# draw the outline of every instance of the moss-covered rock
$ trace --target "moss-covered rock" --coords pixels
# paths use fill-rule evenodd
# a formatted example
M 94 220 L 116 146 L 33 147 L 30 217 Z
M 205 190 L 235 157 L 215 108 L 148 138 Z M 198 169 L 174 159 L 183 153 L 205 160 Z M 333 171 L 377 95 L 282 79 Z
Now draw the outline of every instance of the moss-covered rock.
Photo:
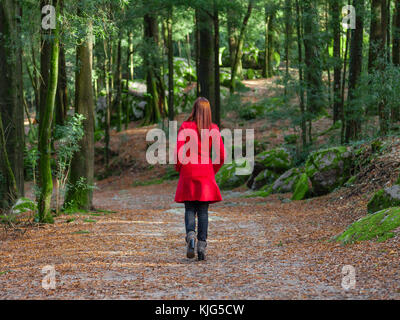
M 369 213 L 373 213 L 391 207 L 400 206 L 400 185 L 394 185 L 394 186 L 383 189 L 376 192 L 368 203 L 367 207 Z
M 272 171 L 268 169 L 265 169 L 258 174 L 254 180 L 254 181 L 251 188 L 254 190 L 257 190 L 268 184 L 270 184 L 278 178 L 278 174 L 277 174 Z
M 345 147 L 341 146 L 317 151 L 312 153 L 308 158 L 306 164 L 306 173 L 312 182 L 313 192 L 316 195 L 321 195 L 328 194 L 336 188 L 343 185 L 350 177 L 352 160 L 352 153 Z
M 362 218 L 352 224 L 341 234 L 335 238 L 335 240 L 344 244 L 347 244 L 365 240 L 376 240 L 380 242 L 393 237 L 397 234 L 396 230 L 400 227 L 400 207 L 394 207 L 392 208 L 388 208 Z
M 255 162 L 252 174 L 251 175 L 247 182 L 247 186 L 248 188 L 252 188 L 255 179 L 265 168 L 263 164 Z
M 272 186 L 269 185 L 265 185 L 264 187 L 257 191 L 250 194 L 243 196 L 246 198 L 264 197 L 266 197 L 272 194 Z
M 283 173 L 288 170 L 292 167 L 292 158 L 289 152 L 283 148 L 277 148 L 271 150 L 262 152 L 256 156 L 256 162 L 262 163 L 266 168 L 277 173 Z
M 276 180 L 275 181 L 272 187 L 273 191 L 273 193 L 286 193 L 293 192 L 297 182 L 299 181 L 301 174 L 300 170 L 297 168 L 292 168 L 283 174 Z
M 291 199 L 294 200 L 302 200 L 306 198 L 310 193 L 311 189 L 311 183 L 306 173 L 303 173 L 298 180 L 294 188 L 294 191 Z
M 249 166 L 249 162 L 247 160 L 241 163 L 239 163 L 234 161 L 232 164 L 223 165 L 215 177 L 217 183 L 221 189 L 228 190 L 233 189 L 242 185 L 247 181 L 251 174 L 245 175 L 237 175 L 237 169 L 242 168 Z

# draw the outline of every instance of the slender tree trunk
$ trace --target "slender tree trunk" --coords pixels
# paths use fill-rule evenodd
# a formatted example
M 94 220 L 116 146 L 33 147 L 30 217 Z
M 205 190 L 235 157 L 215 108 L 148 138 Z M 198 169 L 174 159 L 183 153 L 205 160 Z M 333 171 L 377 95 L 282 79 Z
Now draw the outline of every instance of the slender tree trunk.
M 229 46 L 230 59 L 231 73 L 235 65 L 235 61 L 236 53 L 238 49 L 238 42 L 239 32 L 237 24 L 239 19 L 237 11 L 233 8 L 228 8 L 227 23 L 228 40 Z M 240 77 L 242 76 L 242 52 L 239 52 L 239 59 L 237 62 L 235 71 L 237 76 Z
M 116 79 L 117 95 L 115 101 L 115 105 L 117 109 L 117 115 L 118 119 L 117 126 L 117 130 L 119 133 L 122 129 L 122 65 L 121 67 L 122 61 L 122 47 L 121 49 L 122 41 L 122 35 L 119 36 L 117 51 L 117 62 Z
M 163 104 L 163 97 L 159 95 L 162 90 L 160 87 L 161 85 L 161 70 L 159 64 L 152 56 L 156 52 L 159 50 L 159 33 L 157 19 L 156 17 L 149 14 L 144 15 L 144 36 L 145 42 L 148 47 L 147 52 L 144 52 L 144 63 L 146 71 L 146 77 L 148 98 L 148 102 L 145 109 L 145 113 L 144 124 L 158 123 L 161 119 L 161 112 Z M 151 55 L 149 51 L 152 51 Z
M 58 83 L 56 97 L 56 104 L 55 123 L 59 125 L 64 125 L 68 110 L 68 100 L 67 81 L 66 66 L 66 62 L 64 45 L 61 40 L 60 42 L 59 65 Z M 60 7 L 60 14 L 64 13 L 63 12 L 64 0 L 58 0 Z
M 174 62 L 173 41 L 173 37 L 172 39 L 173 34 L 172 23 L 173 7 L 171 6 L 168 11 L 167 28 L 168 34 L 167 38 L 168 58 L 168 109 L 169 121 L 173 121 L 175 117 L 174 106 Z
M 109 57 L 108 42 L 105 38 L 103 41 L 104 54 L 105 56 L 103 69 L 105 85 L 106 95 L 106 99 L 105 122 L 105 139 L 104 137 L 105 143 L 105 165 L 108 170 L 109 164 L 109 147 L 110 139 L 111 105 L 111 99 L 110 88 L 109 83 L 110 85 L 109 76 L 110 78 L 109 71 Z
M 292 11 L 292 5 L 291 0 L 285 0 L 285 81 L 284 96 L 287 97 L 287 84 L 289 80 L 289 48 L 291 41 L 291 35 L 292 29 L 291 31 L 292 15 L 291 17 Z
M 76 49 L 76 64 L 78 68 L 76 72 L 75 91 L 75 113 L 83 115 L 85 119 L 83 122 L 84 135 L 80 143 L 80 150 L 74 154 L 71 164 L 71 169 L 69 179 L 69 187 L 67 193 L 64 206 L 70 205 L 74 208 L 88 210 L 92 209 L 92 188 L 94 181 L 94 106 L 92 76 L 92 52 L 93 48 L 92 39 L 92 23 L 88 21 L 88 29 L 85 41 L 78 45 Z M 82 17 L 82 8 L 78 8 L 78 16 Z M 84 186 L 80 183 L 83 182 Z
M 233 67 L 232 70 L 231 78 L 230 91 L 232 94 L 235 90 L 235 83 L 237 68 L 239 62 L 242 56 L 242 53 L 244 41 L 245 31 L 250 17 L 252 12 L 253 6 L 253 1 L 255 0 L 249 0 L 247 12 L 244 18 L 241 28 L 238 40 Z
M 333 31 L 333 46 L 334 72 L 333 95 L 333 122 L 335 123 L 341 119 L 341 99 L 342 101 L 341 92 L 341 73 L 342 71 L 341 50 L 340 11 L 340 0 L 332 0 L 330 9 L 331 13 L 331 27 Z
M 312 119 L 322 111 L 324 103 L 323 95 L 322 70 L 320 52 L 321 47 L 318 20 L 318 12 L 314 2 L 310 0 L 305 0 L 303 3 L 304 32 L 307 36 L 303 39 L 305 51 L 305 76 L 307 91 L 307 118 L 309 126 L 308 134 L 310 145 L 312 142 Z
M 214 25 L 214 60 L 215 82 L 215 105 L 213 109 L 213 121 L 219 126 L 221 125 L 220 112 L 221 97 L 220 96 L 220 74 L 219 51 L 220 46 L 219 27 L 219 12 L 216 1 L 214 0 L 214 11 L 213 15 Z
M 346 123 L 345 128 L 345 141 L 348 142 L 358 137 L 360 128 L 360 120 L 358 112 L 355 109 L 353 103 L 355 96 L 355 91 L 358 85 L 360 76 L 362 71 L 362 63 L 364 22 L 364 14 L 365 10 L 364 5 L 364 0 L 354 0 L 353 4 L 356 9 L 356 29 L 351 31 L 350 65 L 349 68 L 349 81 L 348 96 L 345 119 Z
M 39 219 L 42 222 L 53 222 L 53 218 L 51 214 L 51 200 L 53 188 L 51 165 L 51 147 L 50 143 L 51 139 L 51 131 L 54 112 L 58 78 L 59 46 L 59 27 L 57 23 L 57 26 L 53 33 L 53 38 L 46 41 L 50 47 L 50 64 L 42 57 L 41 61 L 44 63 L 44 68 L 49 64 L 48 82 L 45 82 L 46 90 L 46 94 L 42 104 L 40 112 L 39 133 L 39 144 L 38 148 L 39 154 L 39 180 L 40 194 L 38 203 Z M 56 9 L 57 15 L 56 21 L 58 21 L 59 9 L 58 4 Z M 47 56 L 47 52 L 42 53 Z
M 200 31 L 199 26 L 200 22 L 199 21 L 199 9 L 195 9 L 195 49 L 196 69 L 196 80 L 197 78 L 196 85 L 196 96 L 199 97 L 200 95 L 200 80 L 199 82 L 200 76 Z
M 296 14 L 297 12 L 296 21 L 298 51 L 299 85 L 300 108 L 301 116 L 301 124 L 300 122 L 303 150 L 307 145 L 307 129 L 306 125 L 305 104 L 303 76 L 303 54 L 302 43 L 303 41 L 301 23 L 301 13 L 300 9 L 299 0 L 296 0 Z
M 132 82 L 134 79 L 134 53 L 133 38 L 133 34 L 131 31 L 129 34 L 129 53 L 128 57 L 129 61 L 130 79 Z

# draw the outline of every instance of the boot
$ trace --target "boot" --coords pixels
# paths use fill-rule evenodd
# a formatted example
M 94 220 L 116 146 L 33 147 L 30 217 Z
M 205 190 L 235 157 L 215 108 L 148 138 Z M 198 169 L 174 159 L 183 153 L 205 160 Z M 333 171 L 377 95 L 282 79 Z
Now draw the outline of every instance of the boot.
M 194 231 L 189 231 L 186 237 L 187 249 L 187 258 L 191 259 L 195 257 L 195 251 L 196 235 Z
M 205 241 L 200 241 L 199 239 L 197 249 L 198 257 L 198 261 L 201 261 L 206 259 L 205 253 L 206 251 L 207 242 Z

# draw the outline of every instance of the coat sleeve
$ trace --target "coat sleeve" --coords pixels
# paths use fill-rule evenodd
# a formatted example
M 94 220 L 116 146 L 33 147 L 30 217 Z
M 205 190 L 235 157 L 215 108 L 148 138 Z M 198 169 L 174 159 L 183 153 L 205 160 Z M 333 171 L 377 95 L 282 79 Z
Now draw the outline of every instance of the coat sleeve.
M 177 136 L 177 141 L 175 151 L 175 160 L 176 158 L 175 170 L 179 173 L 182 166 L 182 164 L 179 160 L 178 151 L 184 146 L 185 142 L 186 141 L 179 141 L 179 135 L 182 131 L 184 129 L 184 125 L 183 123 L 178 131 Z
M 213 165 L 214 173 L 216 174 L 220 169 L 223 165 L 226 157 L 226 153 L 224 145 L 223 140 L 218 127 L 216 125 L 217 131 L 218 129 L 219 144 L 219 148 L 216 152 L 217 154 L 217 158 L 219 158 L 219 162 L 214 164 Z

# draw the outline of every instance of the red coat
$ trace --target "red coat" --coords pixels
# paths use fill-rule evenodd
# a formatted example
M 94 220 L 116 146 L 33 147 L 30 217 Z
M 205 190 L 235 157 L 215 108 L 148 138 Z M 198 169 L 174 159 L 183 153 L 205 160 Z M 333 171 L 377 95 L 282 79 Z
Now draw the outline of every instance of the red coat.
M 209 141 L 209 149 L 206 153 L 207 145 L 201 147 L 200 135 L 198 133 L 196 122 L 184 122 L 178 131 L 177 148 L 176 152 L 177 158 L 177 162 L 175 168 L 180 174 L 175 197 L 175 201 L 179 203 L 187 201 L 207 201 L 211 203 L 217 202 L 222 200 L 221 194 L 218 186 L 215 180 L 215 175 L 224 163 L 225 155 L 225 150 L 218 126 L 213 124 L 210 132 Z M 185 157 L 183 146 L 192 139 L 196 148 L 196 152 L 192 155 L 188 149 Z M 211 149 L 214 141 L 214 147 L 217 160 L 219 157 L 219 163 L 212 164 L 211 155 Z M 186 133 L 190 133 L 190 136 L 185 137 Z

